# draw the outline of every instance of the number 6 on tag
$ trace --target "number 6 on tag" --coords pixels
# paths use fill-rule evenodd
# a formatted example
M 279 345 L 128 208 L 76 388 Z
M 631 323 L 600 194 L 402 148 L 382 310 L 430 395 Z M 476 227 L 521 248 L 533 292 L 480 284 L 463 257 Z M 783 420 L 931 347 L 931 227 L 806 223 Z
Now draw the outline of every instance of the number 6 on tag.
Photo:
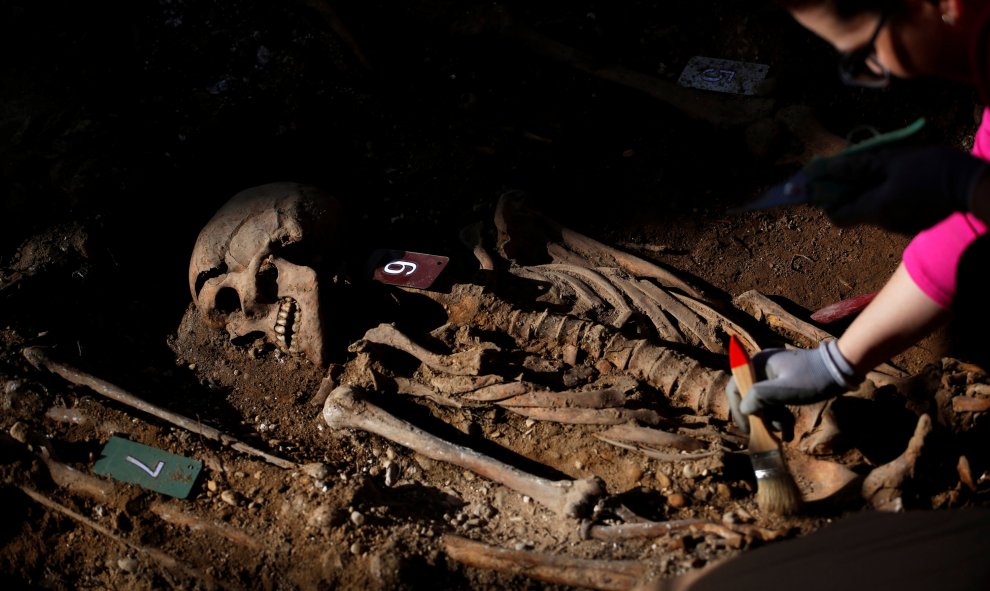
M 368 266 L 371 270 L 371 279 L 382 283 L 424 289 L 432 285 L 448 263 L 448 257 L 407 251 L 380 249 L 373 252 L 369 260 Z

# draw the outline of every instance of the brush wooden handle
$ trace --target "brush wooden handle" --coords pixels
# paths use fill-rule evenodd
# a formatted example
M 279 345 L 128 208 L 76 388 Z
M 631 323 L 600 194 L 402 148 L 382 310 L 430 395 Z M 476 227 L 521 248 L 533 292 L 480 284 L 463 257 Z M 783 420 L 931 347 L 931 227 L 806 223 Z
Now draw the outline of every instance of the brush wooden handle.
M 731 371 L 736 383 L 741 399 L 745 396 L 756 381 L 755 370 L 751 364 L 749 355 L 733 334 L 730 341 L 730 359 Z M 776 443 L 776 439 L 766 427 L 760 416 L 748 415 L 751 432 L 751 438 L 763 441 L 769 440 Z
M 748 359 L 744 365 L 738 365 L 731 368 L 732 374 L 735 379 L 741 398 L 745 396 L 756 381 L 755 371 Z
M 769 430 L 761 418 L 755 415 L 748 415 L 750 430 L 749 447 L 750 457 L 758 483 L 757 502 L 761 509 L 778 514 L 791 514 L 797 511 L 801 505 L 801 494 L 787 468 L 778 439 Z M 748 354 L 733 334 L 730 339 L 729 347 L 730 367 L 741 397 L 746 396 L 756 380 L 755 373 Z

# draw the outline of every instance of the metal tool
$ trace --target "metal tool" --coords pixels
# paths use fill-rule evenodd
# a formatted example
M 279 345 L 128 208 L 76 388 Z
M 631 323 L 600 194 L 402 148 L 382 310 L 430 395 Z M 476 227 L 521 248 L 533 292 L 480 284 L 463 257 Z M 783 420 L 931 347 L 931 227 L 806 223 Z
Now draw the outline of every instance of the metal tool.
M 828 191 L 816 191 L 817 186 L 836 182 L 827 180 L 817 180 L 824 175 L 815 172 L 827 170 L 828 161 L 836 158 L 845 157 L 867 151 L 890 146 L 911 137 L 923 128 L 926 119 L 920 118 L 908 126 L 889 132 L 877 135 L 849 147 L 834 156 L 815 158 L 799 171 L 784 182 L 774 186 L 757 199 L 749 203 L 729 210 L 729 213 L 738 213 L 753 210 L 808 203 L 816 205 L 829 205 L 831 200 L 828 196 L 835 197 L 849 193 L 840 187 L 828 187 Z
M 807 173 L 802 169 L 784 182 L 774 186 L 757 199 L 742 206 L 730 209 L 728 213 L 738 213 L 760 209 L 767 209 L 781 206 L 802 204 L 811 201 L 811 197 L 809 193 L 809 179 Z

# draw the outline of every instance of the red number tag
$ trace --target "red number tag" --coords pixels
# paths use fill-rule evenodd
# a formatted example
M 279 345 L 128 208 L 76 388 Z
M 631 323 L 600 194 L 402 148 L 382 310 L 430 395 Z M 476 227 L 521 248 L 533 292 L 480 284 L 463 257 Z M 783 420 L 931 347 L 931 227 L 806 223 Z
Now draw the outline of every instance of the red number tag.
M 371 276 L 372 280 L 388 284 L 424 289 L 433 284 L 436 279 L 448 263 L 448 257 L 406 251 L 379 249 L 372 254 L 368 265 L 372 269 Z

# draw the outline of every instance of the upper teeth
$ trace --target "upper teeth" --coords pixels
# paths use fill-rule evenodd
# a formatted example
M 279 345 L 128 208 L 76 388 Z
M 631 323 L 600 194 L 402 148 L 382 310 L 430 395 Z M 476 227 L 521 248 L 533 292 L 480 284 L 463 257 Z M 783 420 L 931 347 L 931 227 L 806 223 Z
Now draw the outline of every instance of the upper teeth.
M 294 333 L 294 325 L 296 317 L 296 308 L 295 301 L 291 298 L 286 297 L 281 300 L 274 328 L 277 338 L 282 345 L 290 351 L 294 351 L 292 340 L 292 336 Z

